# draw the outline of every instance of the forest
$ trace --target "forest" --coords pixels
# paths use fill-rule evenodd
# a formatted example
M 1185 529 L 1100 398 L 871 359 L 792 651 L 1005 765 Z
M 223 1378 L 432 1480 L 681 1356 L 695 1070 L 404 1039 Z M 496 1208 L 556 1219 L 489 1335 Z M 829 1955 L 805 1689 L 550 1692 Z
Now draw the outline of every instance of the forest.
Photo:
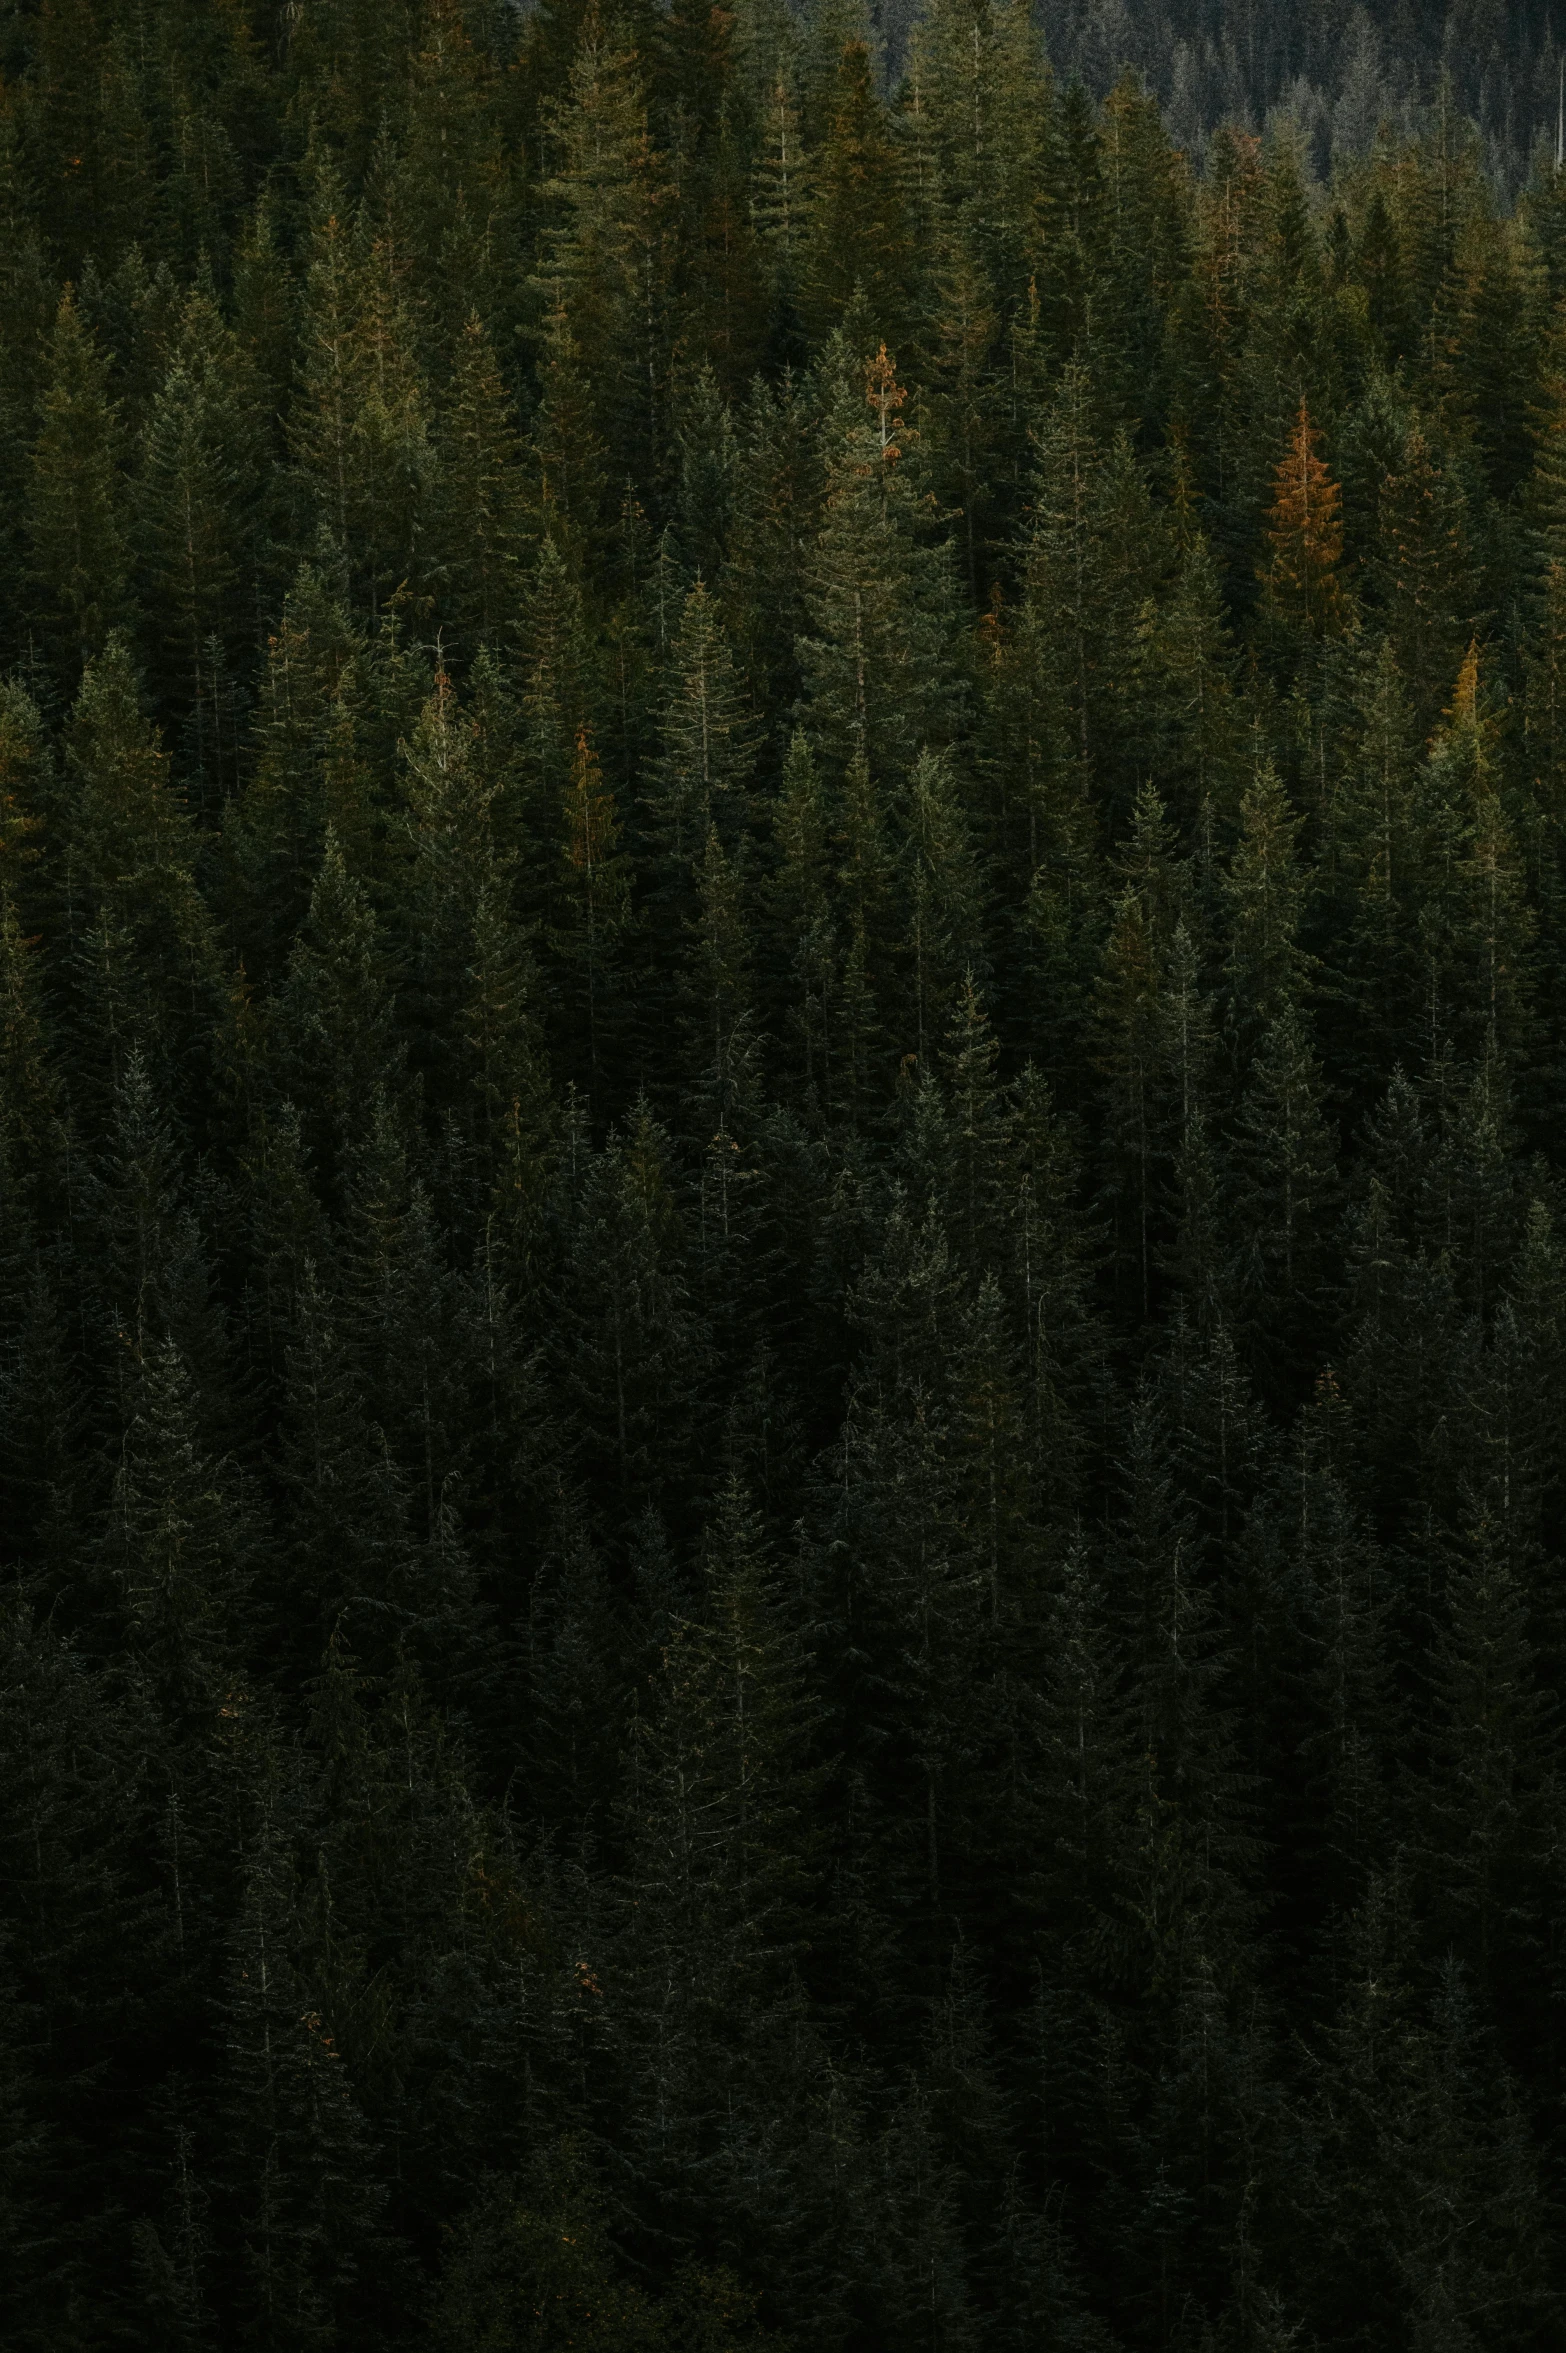
M 1562 50 L 1566 18 L 1550 0 L 1232 0 L 1039 0 L 1038 14 L 1054 69 L 1103 96 L 1130 64 L 1163 101 L 1166 124 L 1175 142 L 1199 157 L 1206 135 L 1224 121 L 1260 131 L 1274 112 L 1289 115 L 1322 177 L 1339 161 L 1362 156 L 1384 124 L 1410 135 L 1438 95 L 1441 73 L 1449 78 L 1452 102 L 1474 122 L 1489 171 L 1512 194 L 1526 181 L 1541 127 L 1555 144 L 1560 115 Z M 888 54 L 900 62 L 911 23 L 908 0 L 881 0 Z
M 21 2353 L 1547 2353 L 1566 2333 L 1566 211 L 1559 11 L 1465 0 L 1440 10 L 929 0 L 905 23 L 821 0 L 10 0 L 0 10 L 0 2341 Z

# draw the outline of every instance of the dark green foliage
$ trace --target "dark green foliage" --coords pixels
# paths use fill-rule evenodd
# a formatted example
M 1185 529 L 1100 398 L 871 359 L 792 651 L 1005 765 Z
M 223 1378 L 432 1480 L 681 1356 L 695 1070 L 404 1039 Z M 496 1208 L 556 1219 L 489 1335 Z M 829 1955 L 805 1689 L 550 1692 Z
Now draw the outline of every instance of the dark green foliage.
M 1566 176 L 1552 163 L 1560 32 L 1531 4 L 1399 13 L 1141 0 L 1030 12 L 1025 0 L 598 7 L 477 0 L 59 0 L 0 12 L 0 2334 L 9 2350 L 799 2353 L 1544 2353 L 1562 2338 L 1566 2177 L 1566 1606 Z

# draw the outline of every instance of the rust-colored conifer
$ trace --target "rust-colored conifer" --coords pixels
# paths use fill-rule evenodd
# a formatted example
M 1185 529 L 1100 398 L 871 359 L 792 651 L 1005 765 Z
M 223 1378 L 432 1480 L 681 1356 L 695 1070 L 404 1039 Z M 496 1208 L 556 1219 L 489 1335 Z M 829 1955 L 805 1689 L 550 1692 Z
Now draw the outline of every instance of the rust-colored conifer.
M 1268 608 L 1283 625 L 1315 638 L 1337 633 L 1347 620 L 1347 603 L 1340 576 L 1343 542 L 1340 492 L 1320 454 L 1321 437 L 1302 399 L 1286 452 L 1274 473 L 1274 499 L 1267 522 L 1270 557 L 1261 574 Z

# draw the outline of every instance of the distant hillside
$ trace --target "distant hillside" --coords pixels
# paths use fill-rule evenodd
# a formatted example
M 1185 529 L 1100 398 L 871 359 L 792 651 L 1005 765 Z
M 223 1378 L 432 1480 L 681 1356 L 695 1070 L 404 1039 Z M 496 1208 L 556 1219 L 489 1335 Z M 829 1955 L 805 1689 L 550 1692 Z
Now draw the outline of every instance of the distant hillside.
M 1566 50 L 1566 9 L 1536 0 L 1450 0 L 1450 6 L 1415 6 L 1409 1 L 1303 0 L 1041 0 L 1037 13 L 1055 70 L 1103 95 L 1127 64 L 1139 70 L 1160 97 L 1171 132 L 1192 152 L 1224 121 L 1261 129 L 1276 111 L 1292 112 L 1309 134 L 1313 159 L 1325 176 L 1334 160 L 1364 154 L 1383 119 L 1406 135 L 1437 96 L 1444 71 L 1460 109 L 1481 125 L 1490 173 L 1509 191 L 1522 184 L 1536 142 L 1555 135 L 1562 55 Z M 885 0 L 879 15 L 894 78 L 920 10 L 915 0 Z

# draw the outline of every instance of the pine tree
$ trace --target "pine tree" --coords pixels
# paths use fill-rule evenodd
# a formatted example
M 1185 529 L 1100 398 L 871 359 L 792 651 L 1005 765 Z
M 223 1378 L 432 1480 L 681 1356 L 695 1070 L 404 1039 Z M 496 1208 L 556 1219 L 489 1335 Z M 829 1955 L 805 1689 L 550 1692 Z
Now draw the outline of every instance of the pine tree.
M 1531 452 L 1526 416 L 1541 394 L 1540 346 L 1528 290 L 1528 276 L 1501 224 L 1487 207 L 1465 208 L 1437 309 L 1439 333 L 1433 354 L 1432 384 L 1443 409 L 1464 436 L 1472 436 L 1486 485 L 1498 502 L 1510 499 L 1526 476 Z
M 784 10 L 745 10 L 739 21 L 740 73 L 752 84 L 751 105 L 755 122 L 755 142 L 751 178 L 750 210 L 770 293 L 773 345 L 787 360 L 796 360 L 802 339 L 799 311 L 808 238 L 811 185 L 796 87 L 795 56 L 799 38 L 792 15 Z
M 277 1073 L 282 1093 L 306 1113 L 314 1156 L 328 1185 L 340 1186 L 354 1145 L 382 1105 L 396 1098 L 404 1049 L 394 1030 L 393 1009 L 377 925 L 364 888 L 350 872 L 334 831 L 328 831 L 323 859 L 310 898 L 308 916 L 294 944 L 277 1011 Z
M 580 2144 L 567 2140 L 535 2166 L 539 2178 L 526 2204 L 503 2192 L 469 2216 L 451 2256 L 437 2306 L 434 2342 L 446 2353 L 457 2353 L 485 2337 L 538 2350 L 577 2345 L 589 2353 L 649 2353 L 668 2342 L 660 2310 L 637 2283 L 621 2278 L 605 2223 L 603 2190 L 593 2177 Z
M 73 1009 L 90 1068 L 118 1073 L 130 1051 L 139 1050 L 185 1083 L 194 1072 L 216 981 L 216 949 L 211 918 L 197 885 L 194 831 L 157 733 L 142 714 L 137 682 L 125 640 L 117 633 L 86 671 L 70 720 L 68 759 L 71 783 L 68 841 L 74 883 L 67 941 Z
M 443 616 L 449 614 L 460 648 L 469 659 L 481 643 L 494 640 L 516 615 L 524 540 L 523 449 L 490 338 L 476 312 L 468 319 L 457 345 L 453 381 L 437 417 L 435 436 L 441 487 L 432 517 L 433 564 L 440 577 L 438 603 Z
M 668 939 L 670 918 L 689 912 L 692 874 L 714 825 L 729 848 L 738 844 L 747 830 L 747 789 L 754 761 L 752 731 L 719 608 L 700 579 L 685 600 L 669 653 L 668 678 L 661 719 L 661 753 L 644 791 L 653 835 L 651 865 L 664 939 Z
M 664 456 L 669 427 L 666 243 L 669 205 L 662 160 L 650 136 L 642 64 L 630 25 L 604 22 L 593 8 L 585 15 L 566 97 L 553 120 L 557 167 L 546 188 L 553 214 L 543 235 L 534 287 L 563 357 L 568 349 L 579 378 L 583 423 L 578 440 L 596 441 L 640 479 Z M 580 531 L 595 520 L 585 501 L 573 521 Z
M 910 63 L 914 101 L 924 119 L 942 204 L 976 234 L 985 273 L 1006 304 L 1023 296 L 1040 200 L 1038 188 L 1051 114 L 1048 76 L 1036 27 L 1007 0 L 998 5 L 940 0 L 915 26 Z
M 866 1344 L 848 1396 L 820 1608 L 833 1630 L 832 1740 L 849 1742 L 843 1768 L 849 1790 L 862 1786 L 870 1851 L 862 1864 L 865 1899 L 897 1929 L 902 1962 L 915 1989 L 946 1947 L 975 1853 L 979 1685 L 987 1638 L 990 1592 L 983 1554 L 976 1558 L 953 1442 L 950 1349 L 957 1336 L 960 1290 L 937 1201 L 915 1207 L 900 1190 L 889 1203 L 849 1306 Z
M 72 690 L 84 664 L 101 650 L 110 630 L 125 617 L 128 577 L 116 406 L 109 394 L 107 367 L 73 293 L 66 292 L 49 342 L 27 496 L 29 570 L 38 602 L 37 617 L 41 648 L 62 688 Z
M 50 327 L 55 308 L 42 228 L 38 189 L 25 152 L 22 124 L 14 91 L 8 88 L 0 105 L 0 211 L 6 258 L 0 266 L 0 293 L 10 325 L 0 366 L 0 481 L 4 482 L 7 516 L 1 541 L 4 569 L 18 585 L 6 591 L 3 609 L 7 643 L 22 642 L 23 609 L 17 592 L 25 572 L 26 542 L 23 488 L 29 473 L 29 450 Z
M 1339 1460 L 1345 1415 L 1335 1378 L 1323 1373 L 1300 1429 L 1298 1464 L 1291 1464 L 1289 1506 L 1303 1587 L 1300 1602 L 1310 1720 L 1300 1744 L 1313 1795 L 1323 1807 L 1316 1829 L 1323 1852 L 1324 1895 L 1328 1904 L 1352 1912 L 1374 1877 L 1388 1868 L 1395 1820 L 1390 1776 L 1402 1715 L 1392 1690 L 1391 1583 L 1380 1549 L 1353 1509 Z
M 1114 1204 L 1121 1275 L 1144 1316 L 1152 1311 L 1154 1274 L 1165 1253 L 1160 1239 L 1169 1204 L 1168 1163 L 1175 1146 L 1174 1117 L 1182 1146 L 1201 1108 L 1204 1013 L 1198 1009 L 1190 964 L 1190 941 L 1181 921 L 1185 866 L 1172 857 L 1172 834 L 1152 787 L 1139 794 L 1122 889 L 1103 945 L 1096 989 L 1096 1063 L 1105 1085 L 1103 1145 L 1108 1198 Z M 1171 976 L 1180 994 L 1167 1011 L 1163 999 Z
M 876 2235 L 884 2266 L 876 2280 L 876 2301 L 889 2327 L 904 2336 L 928 2329 L 935 2341 L 965 2352 L 979 2341 L 974 2297 L 968 2279 L 958 2213 L 958 2172 L 932 2132 L 928 2104 L 917 2086 L 910 2090 L 881 2139 L 876 2187 L 884 2219 Z
M 288 1352 L 281 1473 L 286 1501 L 284 1528 L 287 1582 L 271 1577 L 259 1597 L 271 1615 L 270 1639 L 311 1660 L 346 1613 L 352 1635 L 363 1642 L 379 1618 L 407 1607 L 412 1553 L 406 1486 L 366 1411 L 361 1381 L 315 1267 L 307 1265 L 294 1307 Z
M 536 841 L 551 838 L 558 823 L 561 803 L 569 792 L 579 732 L 592 724 L 597 705 L 595 665 L 589 639 L 580 583 L 574 578 L 553 535 L 543 540 L 532 576 L 521 583 L 519 603 L 520 635 L 528 673 L 515 720 L 518 760 L 522 773 L 522 816 L 527 835 Z M 532 906 L 540 912 L 550 904 L 550 879 L 540 876 L 523 884 Z
M 732 412 L 709 364 L 702 369 L 690 393 L 677 437 L 679 450 L 678 533 L 688 561 L 699 580 L 717 584 L 722 574 L 733 514 L 740 461 L 739 441 Z
M 285 597 L 257 689 L 252 731 L 252 763 L 243 793 L 225 814 L 225 840 L 234 925 L 253 976 L 268 980 L 280 966 L 309 901 L 328 826 L 366 866 L 374 853 L 374 823 L 362 758 L 367 650 L 330 579 L 311 566 L 303 567 Z
M 1523 867 L 1501 790 L 1495 724 L 1482 696 L 1477 646 L 1471 648 L 1459 671 L 1451 703 L 1420 780 L 1415 821 L 1422 835 L 1423 890 L 1419 926 L 1429 1020 L 1498 1058 L 1515 1053 L 1528 1036 L 1534 924 L 1525 896 Z
M 1283 1335 L 1290 1360 L 1308 1367 L 1323 1334 L 1327 1305 L 1323 1292 L 1337 1185 L 1336 1153 L 1325 1110 L 1323 1077 L 1307 1022 L 1296 1003 L 1287 998 L 1259 1041 L 1247 1080 L 1230 1167 L 1231 1196 L 1226 1220 L 1232 1251 L 1226 1287 L 1237 1324 L 1249 1340 L 1259 1370 Z
M 1320 435 L 1302 401 L 1290 443 L 1273 476 L 1274 495 L 1266 530 L 1271 553 L 1262 572 L 1265 611 L 1286 645 L 1302 647 L 1342 630 L 1349 615 L 1340 570 L 1343 552 L 1340 491 L 1320 455 Z
M 1415 1834 L 1423 1868 L 1432 1876 L 1427 1900 L 1433 1935 L 1446 1937 L 1486 1986 L 1501 1972 L 1527 1969 L 1547 1906 L 1547 1859 L 1559 1815 L 1557 1740 L 1551 1701 L 1540 1687 L 1528 1636 L 1526 1600 L 1511 1573 L 1500 1531 L 1484 1514 L 1476 1514 L 1449 1562 L 1445 1611 L 1429 1661 L 1431 1709 L 1414 1796 Z
M 426 517 L 435 471 L 430 403 L 390 249 L 344 215 L 342 191 L 323 175 L 307 268 L 296 387 L 288 421 L 304 538 L 323 525 L 347 570 L 356 607 L 372 617 L 401 590 L 423 588 L 433 558 L 426 545 Z
M 913 1048 L 923 1066 L 932 1041 L 956 1009 L 961 989 L 983 975 L 982 896 L 961 800 L 948 757 L 926 751 L 917 761 L 909 784 L 907 897 L 910 911 L 909 942 L 914 1017 Z
M 803 1652 L 759 1521 L 744 1492 L 732 1480 L 721 1493 L 705 1536 L 698 1615 L 674 1626 L 646 1723 L 638 1736 L 632 1793 L 635 1839 L 630 1870 L 639 1908 L 634 1966 L 657 1984 L 674 1964 L 696 2009 L 708 2009 L 721 2035 L 727 2003 L 779 1997 L 809 1889 L 810 1803 L 821 1777 L 805 1763 L 809 1705 L 803 1686 Z
M 678 158 L 681 261 L 676 278 L 680 341 L 705 352 L 727 390 L 738 391 L 752 374 L 766 344 L 765 266 L 758 248 L 748 197 L 750 150 L 749 109 L 737 75 L 733 21 L 682 1 L 666 22 L 658 79 L 669 144 Z
M 571 2346 L 593 2353 L 651 2353 L 678 2344 L 701 2348 L 703 2353 L 770 2353 L 781 2341 L 754 2321 L 755 2300 L 730 2271 L 685 2264 L 664 2298 L 651 2298 L 640 2283 L 624 2276 L 609 2233 L 604 2187 L 594 2174 L 581 2136 L 564 2135 L 534 2158 L 520 2195 L 508 2184 L 468 2215 L 449 2261 L 438 2302 L 434 2341 L 441 2353 L 455 2353 L 483 2337 L 548 2353 Z
M 1407 1890 L 1394 1878 L 1376 1884 L 1350 1927 L 1344 1995 L 1314 2057 L 1311 2110 L 1320 2120 L 1320 2151 L 1302 2188 L 1317 2254 L 1302 2270 L 1306 2305 L 1328 2328 L 1407 2329 L 1437 2342 L 1452 2335 L 1465 2311 L 1483 2309 L 1521 2342 L 1552 2310 L 1539 2256 L 1536 2178 L 1518 2112 L 1517 2091 L 1487 2045 L 1459 1966 L 1448 1963 L 1422 2016 L 1413 1996 Z
M 1193 828 L 1205 860 L 1235 821 L 1242 787 L 1243 753 L 1232 641 L 1211 548 L 1199 533 L 1185 550 L 1172 596 L 1162 607 L 1149 598 L 1139 618 L 1137 660 L 1144 681 L 1137 729 L 1171 800 Z
M 843 335 L 833 341 L 824 364 L 827 398 L 821 438 L 827 490 L 809 584 L 811 636 L 801 647 L 811 721 L 837 761 L 861 758 L 874 777 L 906 773 L 920 744 L 950 735 L 960 709 L 953 601 L 945 549 L 927 541 L 918 438 L 900 419 L 907 396 L 884 344 L 864 363 Z
M 562 1367 L 581 1459 L 604 1479 L 606 1496 L 617 1498 L 616 1525 L 627 1524 L 636 1507 L 687 1472 L 706 1372 L 706 1335 L 690 1304 L 684 1221 L 674 1186 L 667 1139 L 643 1101 L 583 1172 L 571 1238 L 572 1289 L 560 1336 Z
M 896 340 L 906 317 L 915 256 L 900 185 L 899 161 L 874 81 L 870 48 L 863 39 L 848 39 L 831 59 L 819 132 L 811 154 L 809 223 L 800 272 L 799 294 L 802 317 L 813 340 L 823 343 L 857 301 L 862 303 L 873 334 Z
M 577 1073 L 592 1099 L 601 1091 L 603 1058 L 617 1009 L 619 944 L 631 921 L 629 864 L 620 846 L 622 821 L 587 729 L 579 728 L 560 806 L 563 882 L 551 945 L 569 977 L 570 1052 Z
M 743 863 L 729 858 L 717 827 L 712 825 L 696 880 L 697 911 L 691 923 L 696 969 L 686 987 L 691 1003 L 684 1022 L 689 1036 L 688 1057 L 695 1081 L 692 1093 L 702 1113 L 699 1130 L 709 1135 L 717 1227 L 728 1241 L 735 1193 L 731 1163 L 736 1144 L 735 1128 L 751 1126 L 757 1107 L 750 924 Z
M 103 2131 L 104 2122 L 127 2116 L 119 2068 L 156 2068 L 155 2045 L 167 2017 L 156 1990 L 171 1975 L 171 1941 L 140 1857 L 154 1836 L 144 1785 L 145 1762 L 157 1730 L 129 1694 L 116 1694 L 56 1624 L 45 1624 L 10 1594 L 0 1620 L 0 1652 L 9 1700 L 0 1720 L 0 1776 L 4 1846 L 6 2181 L 5 2222 L 14 2260 L 0 2286 L 6 2317 L 23 2342 L 46 2343 L 88 2305 L 130 2328 L 136 2324 L 126 2219 L 142 2200 L 133 2169 Z
M 1308 969 L 1298 940 L 1308 885 L 1299 857 L 1300 819 L 1291 807 L 1276 770 L 1269 765 L 1262 768 L 1242 801 L 1242 830 L 1222 885 L 1228 937 L 1227 967 L 1231 994 L 1231 1017 L 1241 1045 L 1296 995 Z
M 829 814 L 824 785 L 807 735 L 797 729 L 791 740 L 772 816 L 776 864 L 773 886 L 778 963 L 783 974 L 787 1025 L 798 1045 L 800 1094 L 828 1117 L 832 1108 L 837 943 L 831 882 Z
M 1132 1411 L 1123 1463 L 1122 1514 L 1112 1538 L 1107 1562 L 1137 1745 L 1139 1787 L 1121 1917 L 1110 1930 L 1110 1967 L 1143 1974 L 1165 2003 L 1190 1990 L 1209 1968 L 1228 1981 L 1246 1967 L 1254 1846 L 1248 1822 L 1248 1792 L 1236 1752 L 1234 1721 L 1223 1692 L 1225 1661 L 1221 1626 L 1201 1579 L 1189 1512 L 1173 1487 L 1166 1437 L 1152 1402 L 1143 1399 Z
M 140 1365 L 111 1504 L 106 1549 L 132 1621 L 131 1650 L 171 1730 L 210 1725 L 233 1680 L 242 1644 L 244 1592 L 253 1537 L 232 1465 L 214 1462 L 201 1443 L 189 1371 L 173 1341 L 150 1346 Z
M 422 1078 L 425 1106 L 436 1119 L 467 1122 L 470 1083 L 481 1088 L 492 1143 L 508 1085 L 533 1116 L 537 1086 L 536 984 L 527 934 L 512 919 L 515 853 L 502 846 L 496 806 L 503 784 L 486 759 L 480 718 L 460 704 L 448 676 L 441 670 L 404 753 L 403 824 L 408 856 L 401 911 L 408 936 L 407 988 L 400 1012 Z M 479 1024 L 483 1075 L 475 1081 L 460 1065 L 447 1069 L 452 1043 L 470 1020 Z
M 250 1845 L 221 1999 L 224 2047 L 222 2184 L 228 2224 L 219 2281 L 220 2311 L 239 2342 L 263 2348 L 334 2346 L 353 2329 L 356 2308 L 373 2310 L 388 2286 L 383 2273 L 390 2250 L 378 2216 L 385 2194 L 375 2176 L 374 2145 L 353 2092 L 331 2022 L 323 2018 L 299 1969 L 296 1886 L 285 1810 L 294 1794 L 285 1787 L 264 1789 Z
M 761 379 L 754 385 L 742 421 L 725 570 L 722 583 L 726 623 L 760 710 L 785 709 L 799 687 L 798 641 L 806 635 L 806 579 L 815 488 L 814 385 L 787 376 L 777 390 Z
M 1419 425 L 1413 424 L 1381 490 L 1378 537 L 1371 567 L 1393 649 L 1421 726 L 1427 733 L 1438 715 L 1447 680 L 1455 676 L 1466 644 L 1472 637 L 1479 601 L 1462 492 L 1450 469 L 1442 464 Z
M 257 390 L 211 300 L 198 294 L 188 304 L 174 356 L 145 428 L 134 498 L 144 606 L 158 616 L 155 677 L 176 743 L 182 740 L 200 800 L 210 806 L 234 790 L 238 761 L 234 671 L 250 639 L 254 594 L 253 514 L 262 476 Z
M 1126 1228 L 1122 1248 L 1142 1317 L 1151 1313 L 1155 1225 L 1160 1187 L 1157 1164 L 1161 1139 L 1158 1095 L 1163 1027 L 1158 1008 L 1160 978 L 1156 944 L 1149 934 L 1148 910 L 1139 894 L 1128 888 L 1117 905 L 1105 949 L 1099 984 L 1100 1066 L 1108 1091 L 1106 1138 L 1112 1159 L 1111 1192 L 1123 1208 Z
M 1040 200 L 1038 230 L 1026 253 L 1039 303 L 1037 330 L 1043 373 L 1050 377 L 1079 359 L 1092 336 L 1099 271 L 1103 186 L 1101 143 L 1095 109 L 1085 85 L 1075 79 L 1048 114 L 1045 150 L 1037 182 Z
M 1029 1409 L 1034 1459 L 1048 1470 L 1044 1507 L 1048 1516 L 1064 1518 L 1073 1503 L 1084 1439 L 1079 1416 L 1096 1385 L 1101 1339 L 1090 1294 L 1096 1241 L 1083 1210 L 1079 1139 L 1058 1112 L 1043 1077 L 1030 1065 L 1016 1083 L 1016 1161 L 1011 1175 L 1010 1232 L 1011 1283 L 1025 1337 Z
M 1353 743 L 1333 802 L 1321 878 L 1333 919 L 1324 929 L 1325 990 L 1333 1000 L 1325 1016 L 1333 1033 L 1343 1024 L 1334 1059 L 1366 1096 L 1379 1088 L 1388 1069 L 1411 1050 L 1418 1030 L 1422 978 L 1416 932 L 1415 896 L 1420 860 L 1416 813 L 1416 749 L 1412 711 L 1391 645 L 1384 639 L 1354 685 Z
M 56 1209 L 67 1193 L 71 1138 L 67 1120 L 67 1103 L 43 1000 L 42 963 L 37 941 L 23 936 L 11 894 L 0 890 L 0 1164 L 8 1194 L 24 1218 L 29 1205 L 35 1215 Z
M 1091 783 L 1128 803 L 1135 784 L 1124 771 L 1121 693 L 1133 676 L 1137 617 L 1161 571 L 1162 548 L 1139 469 L 1124 442 L 1106 454 L 1094 429 L 1094 386 L 1087 366 L 1073 360 L 1036 432 L 1037 459 L 1024 573 L 1025 597 L 1017 628 L 1022 659 L 1031 666 L 1052 765 L 1077 764 L 1083 790 Z

